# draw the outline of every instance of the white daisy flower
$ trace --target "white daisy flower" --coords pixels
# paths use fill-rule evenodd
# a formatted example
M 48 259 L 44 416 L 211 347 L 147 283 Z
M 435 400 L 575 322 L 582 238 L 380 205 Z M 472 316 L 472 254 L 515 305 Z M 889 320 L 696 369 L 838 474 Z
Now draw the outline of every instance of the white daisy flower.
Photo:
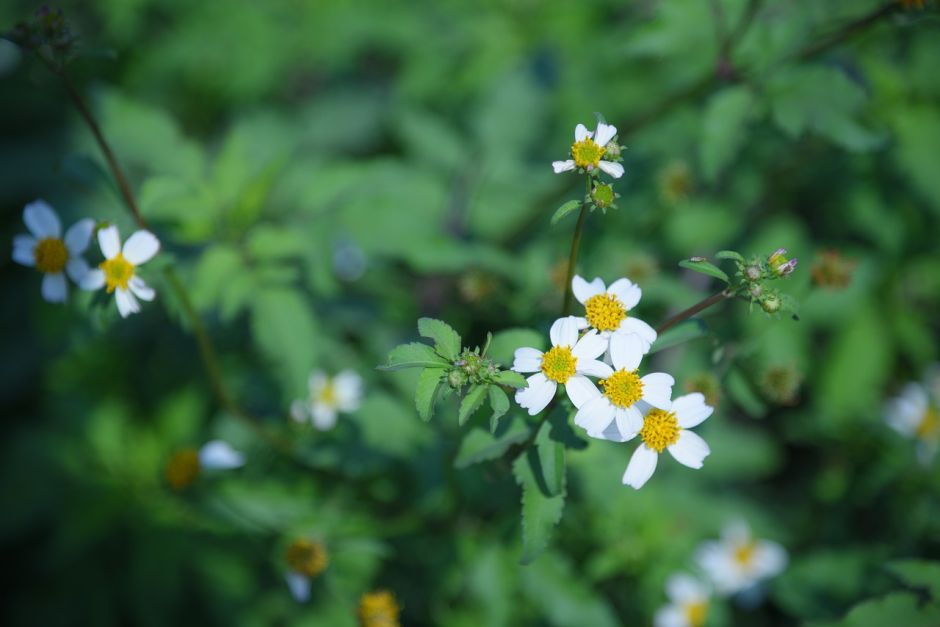
M 936 405 L 932 404 L 927 388 L 919 383 L 909 383 L 903 389 L 900 395 L 888 401 L 885 408 L 885 420 L 890 426 L 903 435 L 917 440 L 917 449 L 918 457 L 922 463 L 927 464 L 932 460 L 940 443 L 940 417 Z
M 120 315 L 124 317 L 140 311 L 139 299 L 152 302 L 156 293 L 136 273 L 136 267 L 152 259 L 160 249 L 159 241 L 150 231 L 138 230 L 129 237 L 122 248 L 118 228 L 113 225 L 98 231 L 98 243 L 105 259 L 98 268 L 88 272 L 81 284 L 82 289 L 95 290 L 105 287 L 109 294 L 113 292 Z
M 306 401 L 296 400 L 291 407 L 291 416 L 299 422 L 310 420 L 315 427 L 322 431 L 328 430 L 335 426 L 338 413 L 349 413 L 358 409 L 362 396 L 362 377 L 350 370 L 345 370 L 330 378 L 324 371 L 313 371 L 308 380 L 309 396 Z
M 641 288 L 626 278 L 619 279 L 606 288 L 602 278 L 596 277 L 589 283 L 579 275 L 575 275 L 572 280 L 572 291 L 578 301 L 585 306 L 585 316 L 580 318 L 583 328 L 591 327 L 597 330 L 602 336 L 607 337 L 616 332 L 633 333 L 637 334 L 643 342 L 643 353 L 648 352 L 652 343 L 657 339 L 657 333 L 653 328 L 642 320 L 628 315 L 630 310 L 636 307 L 642 296 Z
M 329 566 L 329 554 L 323 544 L 317 541 L 306 538 L 300 538 L 289 544 L 284 557 L 289 569 L 285 574 L 285 579 L 291 594 L 297 603 L 306 603 L 310 597 L 312 579 L 321 574 Z
M 777 543 L 753 538 L 748 525 L 742 521 L 737 521 L 725 527 L 720 541 L 711 541 L 703 543 L 697 552 L 696 559 L 700 567 L 704 570 L 721 594 L 736 594 L 782 572 L 788 561 L 787 552 Z
M 515 401 L 531 415 L 541 412 L 554 397 L 558 384 L 563 384 L 570 399 L 576 406 L 580 406 L 597 390 L 586 376 L 605 376 L 611 368 L 597 359 L 604 353 L 607 347 L 607 341 L 592 330 L 579 339 L 579 325 L 577 317 L 569 316 L 555 320 L 550 330 L 551 349 L 545 353 L 533 348 L 520 348 L 516 350 L 512 370 L 522 373 L 537 373 L 527 378 L 529 386 L 516 390 Z
M 639 434 L 643 442 L 633 454 L 623 477 L 623 483 L 637 489 L 641 488 L 652 475 L 657 465 L 659 455 L 665 448 L 681 464 L 694 469 L 702 468 L 704 458 L 710 454 L 709 446 L 702 438 L 688 429 L 698 425 L 712 414 L 713 408 L 707 405 L 701 393 L 692 393 L 674 399 L 669 409 L 651 409 L 644 418 Z
M 710 596 L 710 591 L 707 586 L 690 575 L 682 573 L 671 576 L 666 584 L 666 591 L 671 603 L 656 612 L 654 619 L 654 627 L 702 627 L 705 623 L 708 611 Z
M 643 410 L 651 407 L 667 411 L 671 406 L 671 397 L 674 378 L 666 373 L 652 373 L 641 377 L 636 373 L 643 355 L 643 341 L 637 334 L 617 333 L 610 337 L 609 354 L 613 369 L 605 363 L 600 382 L 603 392 L 588 381 L 589 393 L 581 404 L 575 404 L 579 407 L 574 423 L 585 429 L 589 436 L 623 442 L 632 438 L 644 428 Z M 616 424 L 616 431 L 611 434 L 606 433 L 612 422 Z
M 607 151 L 607 146 L 616 135 L 617 131 L 616 127 L 600 122 L 595 133 L 590 132 L 583 124 L 577 124 L 575 131 L 575 140 L 570 150 L 571 159 L 562 161 L 556 161 L 552 163 L 555 174 L 576 169 L 580 169 L 591 172 L 597 167 L 614 178 L 620 178 L 624 172 L 623 166 L 619 163 L 602 159 Z
M 183 490 L 192 484 L 203 470 L 226 470 L 238 468 L 244 465 L 245 461 L 244 455 L 232 448 L 230 444 L 221 440 L 213 440 L 208 442 L 197 451 L 193 449 L 185 449 L 176 453 L 169 461 L 165 470 L 166 478 L 170 486 L 176 490 Z
M 41 293 L 46 302 L 61 303 L 66 301 L 68 293 L 66 275 L 79 285 L 89 271 L 89 266 L 81 255 L 88 247 L 95 224 L 92 219 L 86 218 L 75 223 L 62 235 L 61 221 L 55 211 L 44 201 L 38 200 L 26 205 L 23 212 L 23 219 L 31 234 L 14 236 L 12 259 L 19 264 L 35 268 L 44 275 L 41 286 Z

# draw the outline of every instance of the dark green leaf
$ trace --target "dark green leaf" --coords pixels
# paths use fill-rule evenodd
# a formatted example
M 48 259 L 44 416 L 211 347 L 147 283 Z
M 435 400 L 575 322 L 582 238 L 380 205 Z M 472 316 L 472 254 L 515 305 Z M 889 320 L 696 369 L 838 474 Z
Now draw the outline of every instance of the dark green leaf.
M 523 421 L 510 419 L 501 422 L 494 434 L 481 429 L 475 429 L 469 432 L 463 439 L 454 464 L 456 468 L 464 468 L 480 462 L 496 458 L 502 455 L 513 445 L 525 441 L 529 436 L 529 430 Z
M 906 585 L 920 589 L 926 589 L 934 600 L 940 603 L 940 562 L 913 559 L 895 561 L 888 564 L 887 568 L 899 577 Z
M 417 384 L 415 395 L 415 404 L 420 417 L 426 421 L 430 420 L 433 413 L 433 408 L 438 396 L 444 374 L 443 370 L 439 368 L 427 368 L 422 371 Z
M 458 415 L 458 424 L 463 425 L 466 421 L 482 404 L 487 392 L 488 384 L 473 385 L 461 402 Z
M 520 455 L 513 464 L 513 472 L 517 482 L 522 487 L 522 511 L 521 515 L 522 525 L 523 550 L 520 560 L 522 564 L 532 563 L 547 547 L 554 529 L 561 517 L 564 508 L 565 498 L 564 492 L 554 496 L 548 496 L 540 485 L 535 468 L 538 464 L 538 457 L 531 447 L 525 454 Z
M 415 367 L 432 368 L 444 368 L 448 366 L 449 362 L 436 353 L 430 346 L 420 343 L 410 343 L 397 346 L 388 354 L 388 363 L 379 369 L 391 371 Z
M 541 473 L 535 473 L 538 480 L 540 475 L 540 484 L 544 485 L 544 489 L 548 496 L 555 496 L 564 492 L 566 470 L 565 449 L 564 445 L 550 437 L 551 425 L 547 421 L 542 424 L 535 443 L 538 459 L 538 469 Z
M 940 608 L 934 605 L 927 605 L 921 606 L 916 596 L 905 592 L 895 592 L 878 599 L 869 600 L 855 606 L 846 616 L 843 620 L 831 624 L 831 627 L 885 627 L 891 625 L 896 625 L 906 627 L 935 627 L 940 624 Z
M 500 419 L 509 410 L 510 406 L 509 400 L 506 394 L 501 388 L 495 385 L 488 386 L 489 401 L 493 412 L 490 419 L 490 431 L 495 433 Z
M 435 342 L 435 349 L 440 355 L 449 360 L 455 360 L 461 351 L 461 337 L 456 331 L 443 321 L 429 318 L 420 318 L 418 321 L 418 331 L 421 336 L 431 339 Z

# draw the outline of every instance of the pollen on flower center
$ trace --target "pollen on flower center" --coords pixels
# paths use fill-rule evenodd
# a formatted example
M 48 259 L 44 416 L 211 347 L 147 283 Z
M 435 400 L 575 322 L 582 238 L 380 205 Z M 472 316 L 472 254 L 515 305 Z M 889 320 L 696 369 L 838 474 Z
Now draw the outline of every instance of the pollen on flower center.
M 286 550 L 285 559 L 292 571 L 312 578 L 325 570 L 329 562 L 329 556 L 324 546 L 320 543 L 305 538 L 301 538 L 294 541 Z
M 743 568 L 749 567 L 756 549 L 756 543 L 752 541 L 748 541 L 735 547 L 733 554 L 736 563 Z
M 171 488 L 178 491 L 184 489 L 193 483 L 200 471 L 200 466 L 198 452 L 193 449 L 186 449 L 176 453 L 169 461 L 166 467 L 165 474 L 167 481 Z
M 934 408 L 928 408 L 921 419 L 916 429 L 917 436 L 923 439 L 930 439 L 937 435 L 940 430 L 940 415 Z
M 707 601 L 695 601 L 685 605 L 684 610 L 688 624 L 694 627 L 702 627 L 705 623 L 707 615 L 708 604 Z
M 35 263 L 36 268 L 41 272 L 46 273 L 58 273 L 62 271 L 68 260 L 68 251 L 62 239 L 54 237 L 49 237 L 43 239 L 38 242 L 34 249 Z
M 571 148 L 571 155 L 577 167 L 590 170 L 598 166 L 599 162 L 604 155 L 606 150 L 605 147 L 597 145 L 590 137 L 586 137 L 580 141 L 576 141 Z
M 642 398 L 643 388 L 643 384 L 639 377 L 635 371 L 619 370 L 606 379 L 599 381 L 603 388 L 605 396 L 616 406 L 623 408 L 631 406 Z
M 587 321 L 591 326 L 600 331 L 612 331 L 618 329 L 622 321 L 627 315 L 627 310 L 616 296 L 606 293 L 602 293 L 590 297 L 585 303 Z
M 111 293 L 118 287 L 124 290 L 128 290 L 128 284 L 130 280 L 134 275 L 134 265 L 127 261 L 120 252 L 117 255 L 102 262 L 99 267 L 104 273 L 107 292 Z
M 546 377 L 558 383 L 565 383 L 569 378 L 575 374 L 576 369 L 577 359 L 572 353 L 569 347 L 565 346 L 555 346 L 543 355 L 542 360 L 541 369 Z
M 648 447 L 660 453 L 667 447 L 677 442 L 681 429 L 678 424 L 675 414 L 658 409 L 653 409 L 646 415 L 643 426 L 639 435 Z
M 335 386 L 332 381 L 327 381 L 317 395 L 317 401 L 325 405 L 334 406 L 338 403 L 338 399 Z

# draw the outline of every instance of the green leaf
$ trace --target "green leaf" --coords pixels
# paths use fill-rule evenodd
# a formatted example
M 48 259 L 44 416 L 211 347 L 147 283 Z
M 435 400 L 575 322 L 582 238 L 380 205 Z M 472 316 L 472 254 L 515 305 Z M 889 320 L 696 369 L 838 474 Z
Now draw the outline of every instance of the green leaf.
M 732 260 L 744 263 L 745 259 L 741 254 L 735 251 L 731 250 L 721 250 L 715 254 L 715 258 L 726 260 Z
M 429 421 L 433 413 L 433 408 L 438 396 L 444 374 L 443 370 L 439 368 L 426 368 L 421 373 L 419 377 L 415 393 L 415 404 L 420 417 L 425 421 Z
M 457 358 L 461 350 L 461 337 L 454 329 L 444 322 L 439 320 L 428 318 L 420 318 L 418 321 L 418 330 L 420 335 L 434 341 L 436 350 L 440 355 L 449 360 L 453 360 Z
M 721 280 L 726 283 L 730 283 L 730 279 L 726 273 L 716 266 L 707 261 L 695 258 L 680 261 L 678 265 L 681 267 L 714 277 Z
M 724 89 L 711 98 L 706 106 L 703 120 L 702 139 L 700 143 L 700 156 L 705 179 L 710 182 L 714 182 L 718 176 L 734 159 L 747 137 L 746 128 L 752 116 L 755 104 L 753 95 L 747 87 L 737 86 Z
M 515 328 L 501 331 L 494 334 L 488 354 L 491 359 L 500 363 L 511 364 L 514 358 L 514 353 L 517 348 L 530 347 L 540 350 L 545 349 L 546 335 L 527 328 Z
M 567 215 L 572 212 L 580 208 L 582 204 L 582 200 L 569 200 L 563 204 L 556 210 L 551 219 L 551 225 L 554 225 Z
M 523 565 L 532 563 L 547 547 L 554 529 L 561 518 L 565 502 L 565 492 L 552 496 L 546 494 L 536 477 L 542 473 L 534 470 L 539 465 L 538 456 L 531 446 L 526 454 L 520 455 L 513 464 L 513 472 L 517 482 L 522 487 L 522 511 L 521 515 L 522 527 L 523 549 L 520 561 Z
M 284 288 L 269 288 L 261 290 L 253 296 L 251 324 L 253 338 L 270 365 L 280 378 L 285 390 L 290 391 L 302 389 L 316 361 L 318 342 L 317 324 L 310 306 L 298 292 Z
M 378 369 L 389 371 L 418 367 L 427 368 L 446 368 L 450 363 L 435 352 L 433 348 L 425 344 L 415 342 L 397 346 L 388 354 L 388 363 Z
M 454 464 L 455 468 L 461 469 L 480 462 L 497 458 L 504 454 L 512 445 L 524 442 L 529 436 L 530 431 L 523 421 L 508 419 L 501 422 L 494 434 L 481 429 L 475 429 L 469 432 L 463 439 Z
M 708 333 L 708 327 L 701 319 L 693 318 L 682 321 L 659 335 L 653 344 L 649 353 L 652 354 L 677 345 L 706 336 Z
M 482 404 L 487 392 L 488 384 L 473 385 L 461 402 L 458 415 L 458 424 L 463 425 L 466 421 Z
M 505 392 L 499 387 L 495 385 L 488 386 L 489 403 L 493 411 L 490 420 L 490 431 L 495 432 L 501 417 L 506 414 L 510 407 L 509 399 Z
M 926 589 L 934 600 L 940 603 L 940 562 L 910 559 L 894 561 L 887 565 L 888 570 L 895 574 L 908 586 L 919 589 Z
M 527 381 L 524 375 L 510 370 L 505 370 L 498 373 L 494 376 L 494 381 L 500 384 L 511 386 L 517 388 L 522 388 L 527 387 Z
M 556 496 L 564 492 L 566 470 L 565 449 L 564 445 L 550 436 L 551 426 L 547 420 L 542 425 L 536 438 L 535 445 L 538 457 L 538 468 L 540 472 L 536 474 L 536 479 L 540 477 L 546 493 L 550 496 Z
M 895 592 L 878 599 L 869 600 L 857 605 L 847 614 L 843 620 L 831 623 L 829 627 L 884 627 L 888 625 L 902 625 L 906 627 L 935 627 L 940 624 L 940 608 L 934 605 L 927 605 L 921 606 L 916 596 L 906 592 Z

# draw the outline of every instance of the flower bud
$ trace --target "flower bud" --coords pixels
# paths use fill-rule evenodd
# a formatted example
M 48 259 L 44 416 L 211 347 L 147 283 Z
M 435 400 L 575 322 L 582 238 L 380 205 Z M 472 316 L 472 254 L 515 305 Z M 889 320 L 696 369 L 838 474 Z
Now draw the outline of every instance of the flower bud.
M 762 285 L 754 283 L 749 289 L 749 294 L 754 298 L 758 298 L 762 295 L 763 291 Z
M 448 383 L 452 389 L 459 389 L 468 382 L 469 376 L 461 369 L 453 369 L 448 374 Z
M 621 156 L 622 148 L 615 139 L 609 142 L 605 147 L 605 151 L 604 155 L 608 160 L 612 160 L 617 161 Z
M 594 206 L 601 210 L 605 210 L 613 205 L 616 198 L 616 196 L 612 186 L 608 184 L 596 183 L 592 188 L 590 196 Z
M 749 265 L 745 267 L 744 272 L 745 278 L 750 281 L 756 281 L 760 279 L 762 275 L 762 272 L 760 267 L 756 265 Z
M 780 311 L 782 307 L 782 302 L 778 295 L 770 293 L 763 296 L 760 300 L 760 304 L 763 310 L 769 314 L 774 314 Z
M 778 276 L 786 276 L 793 272 L 797 264 L 797 259 L 795 258 L 791 260 L 785 256 L 787 251 L 783 248 L 779 248 L 768 257 L 768 264 Z

